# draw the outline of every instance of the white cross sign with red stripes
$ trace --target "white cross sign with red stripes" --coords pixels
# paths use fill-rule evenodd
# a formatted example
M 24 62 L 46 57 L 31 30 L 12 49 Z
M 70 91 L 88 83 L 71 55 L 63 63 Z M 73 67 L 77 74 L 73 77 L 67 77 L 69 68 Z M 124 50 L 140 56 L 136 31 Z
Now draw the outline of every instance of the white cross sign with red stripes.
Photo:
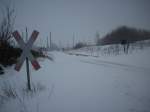
M 12 34 L 17 42 L 18 42 L 19 45 L 23 51 L 20 58 L 19 59 L 19 60 L 16 65 L 15 68 L 16 71 L 20 71 L 21 68 L 26 58 L 28 58 L 31 62 L 31 63 L 36 71 L 37 70 L 41 67 L 40 66 L 39 64 L 33 56 L 31 52 L 31 51 L 33 44 L 35 41 L 39 33 L 38 31 L 33 31 L 33 33 L 32 33 L 30 38 L 26 44 L 23 39 L 21 37 L 18 31 L 14 31 Z

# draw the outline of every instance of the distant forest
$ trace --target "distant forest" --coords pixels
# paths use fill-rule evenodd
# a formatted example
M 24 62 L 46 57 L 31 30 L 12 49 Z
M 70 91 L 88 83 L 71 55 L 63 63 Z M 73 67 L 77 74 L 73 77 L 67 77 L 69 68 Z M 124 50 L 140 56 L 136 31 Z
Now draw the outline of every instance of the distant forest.
M 131 28 L 126 26 L 123 26 L 119 27 L 111 32 L 112 33 L 108 33 L 107 35 L 100 39 L 99 37 L 97 40 L 97 45 L 103 45 L 116 44 L 120 44 L 133 43 L 137 41 L 148 40 L 150 39 L 150 31 L 145 30 L 141 29 Z

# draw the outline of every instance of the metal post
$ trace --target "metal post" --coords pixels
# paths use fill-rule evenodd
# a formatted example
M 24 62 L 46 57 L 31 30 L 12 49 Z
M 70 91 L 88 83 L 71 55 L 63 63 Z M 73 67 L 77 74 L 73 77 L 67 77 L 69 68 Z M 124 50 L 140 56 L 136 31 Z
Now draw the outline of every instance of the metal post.
M 30 75 L 29 66 L 29 61 L 27 57 L 26 58 L 26 65 L 27 77 L 27 82 L 28 90 L 32 91 L 31 90 Z M 28 39 L 28 37 L 27 26 L 26 28 L 26 43 Z
M 26 65 L 27 77 L 27 82 L 28 90 L 32 91 L 31 90 L 31 87 L 30 78 L 29 65 L 29 61 L 27 57 L 26 59 Z

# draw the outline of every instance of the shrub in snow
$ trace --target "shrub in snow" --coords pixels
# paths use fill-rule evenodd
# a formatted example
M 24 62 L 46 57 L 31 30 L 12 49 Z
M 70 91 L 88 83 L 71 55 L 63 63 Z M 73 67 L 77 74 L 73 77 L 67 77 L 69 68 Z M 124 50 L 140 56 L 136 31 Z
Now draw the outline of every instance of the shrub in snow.
M 87 44 L 81 42 L 77 43 L 74 47 L 74 49 L 78 49 L 86 46 L 86 45 Z
M 32 91 L 28 90 L 27 86 L 23 88 L 23 92 L 22 90 L 23 93 L 23 96 L 31 96 L 31 97 L 40 92 L 45 90 L 47 88 L 45 86 L 38 82 L 39 83 L 32 83 L 31 86 L 31 90 Z
M 3 69 L 0 65 L 0 75 L 4 73 Z

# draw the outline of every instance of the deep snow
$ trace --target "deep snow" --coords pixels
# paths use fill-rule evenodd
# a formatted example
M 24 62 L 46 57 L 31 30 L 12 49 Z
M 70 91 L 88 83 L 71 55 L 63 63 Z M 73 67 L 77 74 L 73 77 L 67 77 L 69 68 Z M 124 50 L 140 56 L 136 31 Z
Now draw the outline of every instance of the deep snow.
M 31 97 L 26 97 L 22 98 L 22 95 L 20 95 L 21 102 L 17 99 L 12 99 L 4 103 L 0 108 L 0 112 L 19 112 L 23 111 L 30 112 L 150 112 L 150 87 L 149 89 L 150 81 L 150 59 L 149 61 L 150 54 L 150 50 L 146 49 L 145 51 L 141 51 L 133 54 L 127 55 L 122 55 L 110 57 L 105 57 L 101 56 L 97 58 L 93 57 L 88 57 L 71 55 L 61 52 L 53 52 L 48 54 L 54 56 L 54 62 L 47 59 L 39 59 L 39 62 L 42 68 L 38 71 L 36 71 L 31 67 L 31 77 L 33 83 L 39 83 L 47 88 L 37 93 Z M 20 72 L 13 71 L 13 67 L 7 68 L 5 75 L 0 77 L 1 84 L 6 81 L 12 84 L 16 88 L 20 88 L 24 87 L 26 83 L 26 79 L 25 64 L 24 65 Z M 17 89 L 21 93 L 22 89 Z

